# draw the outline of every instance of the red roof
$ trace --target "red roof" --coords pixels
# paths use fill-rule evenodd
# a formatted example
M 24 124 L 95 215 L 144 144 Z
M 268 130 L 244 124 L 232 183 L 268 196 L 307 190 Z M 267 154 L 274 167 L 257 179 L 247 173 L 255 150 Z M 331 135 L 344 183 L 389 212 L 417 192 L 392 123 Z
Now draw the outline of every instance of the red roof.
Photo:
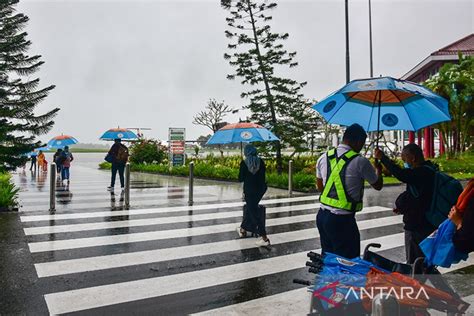
M 236 123 L 232 124 L 229 124 L 221 128 L 220 130 L 238 129 L 249 128 L 263 128 L 263 127 L 257 124 L 253 123 Z
M 474 33 L 473 33 L 447 46 L 436 51 L 431 54 L 432 56 L 441 55 L 457 55 L 459 51 L 460 52 L 464 55 L 469 55 L 474 54 Z

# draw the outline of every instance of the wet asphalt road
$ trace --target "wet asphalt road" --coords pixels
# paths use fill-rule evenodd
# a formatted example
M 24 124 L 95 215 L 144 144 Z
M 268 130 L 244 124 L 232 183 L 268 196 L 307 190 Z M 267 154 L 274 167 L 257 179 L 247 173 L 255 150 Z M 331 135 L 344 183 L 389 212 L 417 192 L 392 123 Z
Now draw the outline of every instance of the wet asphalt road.
M 0 251 L 2 258 L 0 265 L 0 303 L 0 314 L 29 314 L 33 315 L 60 314 L 156 314 L 163 315 L 199 313 L 228 314 L 250 314 L 259 313 L 289 315 L 305 314 L 309 306 L 308 296 L 304 289 L 292 283 L 293 278 L 311 279 L 304 266 L 306 252 L 320 247 L 315 227 L 315 216 L 318 208 L 316 196 L 296 196 L 289 199 L 285 190 L 270 189 L 265 196 L 268 232 L 273 245 L 270 249 L 255 247 L 253 238 L 237 239 L 235 228 L 240 223 L 242 208 L 240 184 L 199 180 L 195 182 L 194 207 L 187 206 L 187 179 L 132 173 L 131 210 L 123 210 L 123 195 L 118 191 L 112 194 L 105 189 L 109 181 L 109 173 L 95 169 L 97 164 L 103 158 L 101 154 L 78 154 L 71 170 L 72 180 L 69 187 L 60 185 L 56 194 L 57 209 L 54 215 L 48 212 L 48 174 L 18 171 L 13 178 L 22 189 L 20 196 L 22 206 L 19 213 L 0 214 Z M 401 218 L 393 214 L 390 210 L 397 195 L 403 190 L 402 186 L 386 187 L 381 193 L 367 189 L 364 199 L 365 210 L 357 216 L 363 245 L 375 241 L 382 242 L 382 255 L 403 262 L 404 252 Z M 474 294 L 472 287 L 464 286 L 463 297 Z

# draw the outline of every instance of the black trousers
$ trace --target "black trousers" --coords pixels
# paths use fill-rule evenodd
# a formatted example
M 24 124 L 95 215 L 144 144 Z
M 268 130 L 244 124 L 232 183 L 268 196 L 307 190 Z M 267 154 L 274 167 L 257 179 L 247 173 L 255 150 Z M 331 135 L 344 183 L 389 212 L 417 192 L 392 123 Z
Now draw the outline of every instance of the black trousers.
M 114 187 L 115 185 L 116 176 L 117 172 L 119 173 L 119 177 L 121 186 L 123 189 L 124 185 L 124 174 L 125 164 L 121 163 L 112 163 L 112 172 L 111 183 L 111 187 Z
M 259 208 L 259 204 L 265 192 L 259 193 L 246 193 L 245 198 L 246 204 L 244 208 L 243 220 L 240 227 L 246 231 L 254 233 L 260 236 L 266 235 L 265 224 L 265 213 Z
M 421 233 L 413 231 L 405 230 L 405 247 L 406 257 L 407 263 L 412 264 L 413 264 L 416 259 L 416 258 L 421 257 L 426 257 L 425 256 L 419 245 L 428 235 L 425 233 Z
M 320 237 L 321 248 L 323 253 L 328 252 L 350 259 L 360 256 L 360 235 L 355 218 L 355 214 L 341 215 L 334 214 L 322 207 L 317 214 L 316 222 Z

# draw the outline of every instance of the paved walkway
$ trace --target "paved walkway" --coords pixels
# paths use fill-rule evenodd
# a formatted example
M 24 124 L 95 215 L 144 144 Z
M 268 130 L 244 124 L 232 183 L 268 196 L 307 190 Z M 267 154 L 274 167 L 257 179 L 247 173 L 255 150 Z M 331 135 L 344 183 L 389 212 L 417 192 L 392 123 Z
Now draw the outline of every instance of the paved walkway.
M 315 223 L 315 215 L 319 205 L 317 196 L 297 196 L 289 198 L 284 190 L 270 190 L 262 203 L 267 206 L 267 220 L 268 232 L 273 245 L 270 249 L 254 247 L 255 238 L 238 239 L 235 229 L 241 221 L 242 205 L 240 185 L 205 181 L 197 181 L 195 189 L 195 206 L 187 206 L 187 180 L 140 174 L 132 174 L 131 210 L 123 209 L 123 194 L 106 192 L 109 173 L 78 165 L 72 171 L 72 182 L 69 187 L 59 186 L 57 194 L 57 210 L 53 215 L 48 212 L 49 183 L 46 174 L 19 173 L 14 176 L 15 182 L 22 187 L 21 197 L 22 205 L 19 216 L 25 239 L 29 253 L 25 258 L 30 258 L 34 281 L 23 304 L 26 312 L 41 314 L 81 313 L 90 315 L 119 314 L 160 314 L 165 315 L 198 313 L 224 315 L 262 314 L 275 315 L 305 315 L 309 308 L 309 296 L 306 289 L 292 283 L 293 278 L 312 279 L 305 266 L 306 253 L 311 250 L 318 250 L 320 245 Z M 379 242 L 383 245 L 382 254 L 396 260 L 404 260 L 402 218 L 393 214 L 385 200 L 393 200 L 393 196 L 379 198 L 370 190 L 366 195 L 366 207 L 357 217 L 362 239 L 362 247 L 371 242 Z M 474 294 L 472 286 L 463 292 L 465 297 Z M 387 189 L 388 195 L 394 195 L 400 188 Z M 455 268 L 459 269 L 474 263 L 472 256 L 469 262 Z

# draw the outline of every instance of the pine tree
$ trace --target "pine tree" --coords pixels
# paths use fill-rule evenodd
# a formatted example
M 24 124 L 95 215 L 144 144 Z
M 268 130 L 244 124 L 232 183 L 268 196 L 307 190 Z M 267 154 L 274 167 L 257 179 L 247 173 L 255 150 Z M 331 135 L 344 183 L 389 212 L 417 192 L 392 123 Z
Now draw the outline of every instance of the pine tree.
M 54 87 L 54 85 L 39 89 L 39 78 L 30 79 L 29 77 L 35 73 L 43 63 L 40 55 L 28 56 L 27 52 L 31 44 L 27 37 L 27 33 L 23 31 L 29 19 L 26 15 L 17 12 L 15 7 L 19 0 L 1 0 L 0 5 L 0 170 L 13 170 L 27 162 L 25 154 L 42 145 L 36 138 L 36 136 L 46 133 L 51 129 L 54 123 L 52 119 L 60 109 L 56 108 L 44 114 L 36 115 L 35 109 L 39 103 L 45 99 Z
M 277 166 L 277 172 L 282 173 L 282 144 L 290 145 L 297 151 L 302 148 L 304 135 L 306 130 L 305 123 L 310 118 L 310 114 L 307 110 L 309 106 L 308 101 L 304 99 L 301 88 L 305 86 L 306 82 L 301 83 L 291 79 L 281 77 L 276 73 L 284 67 L 295 67 L 298 63 L 293 61 L 296 53 L 285 50 L 282 42 L 289 37 L 288 33 L 280 34 L 271 32 L 271 27 L 267 22 L 273 19 L 267 12 L 276 8 L 277 4 L 266 1 L 248 0 L 222 0 L 221 5 L 231 14 L 226 20 L 229 27 L 224 34 L 232 41 L 227 45 L 232 54 L 225 53 L 223 57 L 229 61 L 230 65 L 236 68 L 235 73 L 227 76 L 231 81 L 237 77 L 241 78 L 241 83 L 250 88 L 241 94 L 241 98 L 247 98 L 250 102 L 246 106 L 251 112 L 251 120 L 265 126 L 270 129 L 283 141 L 275 143 Z

